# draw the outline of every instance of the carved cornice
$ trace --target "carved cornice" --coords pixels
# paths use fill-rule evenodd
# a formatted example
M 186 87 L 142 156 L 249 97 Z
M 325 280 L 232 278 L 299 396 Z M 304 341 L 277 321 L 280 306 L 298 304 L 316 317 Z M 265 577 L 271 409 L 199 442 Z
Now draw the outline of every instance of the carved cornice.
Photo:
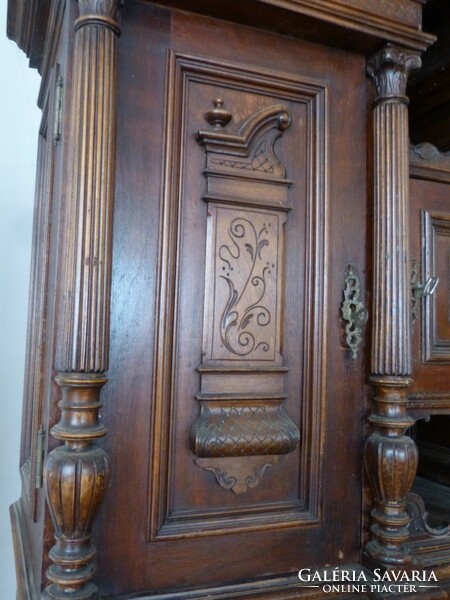
M 391 44 L 388 44 L 367 61 L 367 73 L 373 79 L 377 94 L 375 102 L 384 100 L 395 99 L 407 104 L 406 88 L 408 77 L 411 71 L 420 68 L 421 62 L 419 54 L 415 52 L 410 52 Z
M 375 44 L 388 40 L 407 47 L 423 51 L 435 41 L 436 37 L 421 30 L 421 8 L 415 0 L 353 0 L 346 1 L 340 0 L 253 0 L 256 10 L 249 11 L 249 17 L 245 18 L 238 9 L 233 14 L 228 3 L 217 2 L 187 3 L 183 0 L 160 0 L 161 5 L 165 3 L 212 16 L 279 32 L 279 23 L 283 22 L 283 32 L 288 34 L 302 32 L 306 39 L 315 41 L 361 53 L 372 52 Z M 57 0 L 8 0 L 8 34 L 30 58 L 30 65 L 41 70 L 45 38 L 54 34 L 48 19 L 52 3 L 65 4 Z M 84 0 L 84 4 L 97 6 L 103 4 L 98 0 Z M 270 11 L 269 17 L 265 17 L 266 11 Z M 104 3 L 108 7 L 112 0 Z

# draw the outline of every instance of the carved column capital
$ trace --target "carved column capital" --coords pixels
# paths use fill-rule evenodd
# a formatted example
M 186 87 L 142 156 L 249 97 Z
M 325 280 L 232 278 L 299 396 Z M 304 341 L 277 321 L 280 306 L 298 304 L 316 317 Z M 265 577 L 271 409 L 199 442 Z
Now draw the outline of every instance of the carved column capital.
M 80 16 L 75 23 L 75 31 L 86 25 L 99 25 L 111 29 L 116 35 L 120 35 L 120 30 L 116 21 L 119 4 L 119 0 L 78 0 Z
M 407 104 L 406 88 L 408 77 L 411 71 L 419 69 L 421 65 L 421 60 L 418 53 L 412 52 L 391 44 L 387 44 L 377 53 L 368 60 L 367 65 L 367 73 L 373 80 L 377 93 L 376 102 L 391 99 L 396 99 Z

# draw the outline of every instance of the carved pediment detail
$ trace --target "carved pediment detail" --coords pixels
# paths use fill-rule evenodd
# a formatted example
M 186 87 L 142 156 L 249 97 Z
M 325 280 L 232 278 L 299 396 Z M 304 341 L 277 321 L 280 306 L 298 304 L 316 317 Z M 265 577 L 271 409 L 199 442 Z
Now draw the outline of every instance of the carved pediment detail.
M 223 119 L 223 124 L 219 123 L 210 116 L 216 113 L 226 114 L 223 108 L 210 111 L 205 118 L 215 125 L 210 129 L 200 130 L 197 134 L 197 141 L 205 147 L 207 155 L 207 170 L 219 173 L 226 171 L 237 172 L 245 177 L 260 173 L 279 179 L 286 179 L 286 170 L 279 160 L 274 149 L 275 142 L 291 124 L 291 116 L 285 105 L 277 104 L 262 109 L 253 114 L 242 124 L 237 133 L 228 132 L 226 125 L 232 118 Z

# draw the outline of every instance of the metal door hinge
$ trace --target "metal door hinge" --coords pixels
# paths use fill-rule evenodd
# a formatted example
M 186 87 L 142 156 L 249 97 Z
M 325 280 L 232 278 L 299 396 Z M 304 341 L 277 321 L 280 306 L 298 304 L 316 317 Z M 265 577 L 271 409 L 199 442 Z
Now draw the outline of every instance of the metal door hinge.
M 368 316 L 368 311 L 364 306 L 360 299 L 360 282 L 356 270 L 356 266 L 350 263 L 347 267 L 347 271 L 345 279 L 344 296 L 344 300 L 341 307 L 341 313 L 342 317 L 347 323 L 345 327 L 346 342 L 352 353 L 352 358 L 356 360 L 358 349 L 362 342 L 362 327 L 367 322 Z
M 62 77 L 58 76 L 56 84 L 55 97 L 54 113 L 53 136 L 53 143 L 56 145 L 59 141 L 61 137 L 62 108 L 63 81 Z
M 417 263 L 414 257 L 411 257 L 411 279 L 412 301 L 411 311 L 412 313 L 412 325 L 418 319 L 421 301 L 422 298 L 433 295 L 435 292 L 440 279 L 433 276 L 428 278 L 426 282 L 423 285 L 419 280 L 419 276 Z
M 44 454 L 45 434 L 45 430 L 42 424 L 37 431 L 37 440 L 36 463 L 36 475 L 35 488 L 41 488 L 43 484 L 43 476 Z

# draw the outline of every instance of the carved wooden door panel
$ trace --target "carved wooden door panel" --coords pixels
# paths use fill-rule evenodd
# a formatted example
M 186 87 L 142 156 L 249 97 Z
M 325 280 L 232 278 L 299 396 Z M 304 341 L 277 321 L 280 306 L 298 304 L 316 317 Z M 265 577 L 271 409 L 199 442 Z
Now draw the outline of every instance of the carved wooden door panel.
M 411 165 L 410 194 L 411 252 L 414 263 L 412 288 L 413 294 L 413 383 L 409 399 L 409 409 L 417 420 L 414 433 L 419 452 L 417 475 L 412 490 L 410 505 L 413 517 L 412 530 L 412 544 L 417 557 L 425 562 L 431 546 L 436 554 L 428 563 L 432 567 L 448 562 L 449 535 L 448 514 L 449 459 L 450 455 L 448 429 L 450 416 L 450 303 L 449 299 L 450 279 L 450 161 L 429 144 L 423 144 L 411 149 Z
M 240 585 L 246 581 L 296 574 L 300 567 L 357 561 L 360 554 L 363 385 L 362 348 L 356 360 L 345 346 L 340 311 L 345 272 L 349 261 L 365 271 L 365 66 L 362 58 L 270 34 L 179 13 L 132 4 L 125 7 L 119 75 L 118 162 L 115 216 L 111 365 L 104 415 L 112 467 L 111 487 L 102 510 L 102 533 L 98 540 L 100 589 L 113 593 L 168 590 L 171 599 L 183 588 Z
M 450 212 L 449 205 L 450 189 L 448 172 L 442 181 L 432 181 L 434 171 L 430 170 L 425 179 L 411 179 L 411 227 L 412 255 L 416 263 L 417 274 L 415 283 L 424 286 L 428 282 L 427 290 L 423 296 L 417 294 L 414 303 L 414 383 L 410 401 L 411 408 L 425 415 L 434 414 L 448 414 L 450 407 L 450 397 L 448 389 L 450 370 L 450 305 L 449 301 L 450 279 Z

